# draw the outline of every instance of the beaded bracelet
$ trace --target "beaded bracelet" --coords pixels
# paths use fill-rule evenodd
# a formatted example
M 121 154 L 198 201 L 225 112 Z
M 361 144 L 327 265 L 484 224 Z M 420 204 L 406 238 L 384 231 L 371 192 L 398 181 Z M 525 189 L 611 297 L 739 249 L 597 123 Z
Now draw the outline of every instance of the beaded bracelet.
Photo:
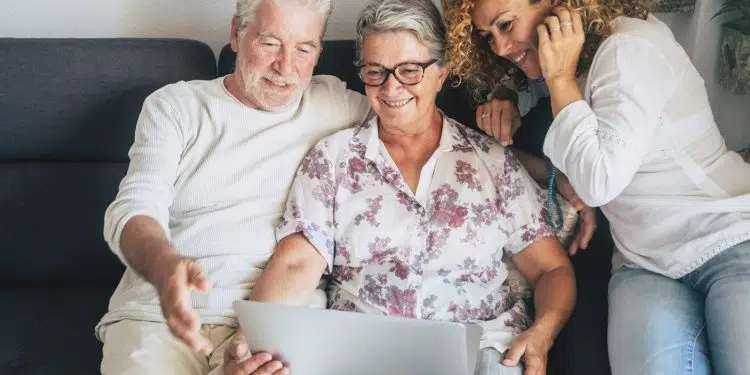
M 548 186 L 547 209 L 548 220 L 553 228 L 558 230 L 562 228 L 564 219 L 560 202 L 555 191 L 555 185 L 556 169 L 549 159 L 547 159 L 546 164 L 548 172 Z M 552 215 L 552 204 L 555 203 L 557 215 L 560 221 L 555 221 Z

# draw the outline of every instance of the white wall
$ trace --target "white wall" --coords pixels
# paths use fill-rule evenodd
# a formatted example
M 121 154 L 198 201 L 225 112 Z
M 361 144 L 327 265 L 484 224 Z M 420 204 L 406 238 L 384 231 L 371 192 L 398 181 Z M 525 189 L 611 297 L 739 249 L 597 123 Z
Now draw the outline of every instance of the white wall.
M 228 41 L 229 25 L 234 8 L 234 0 L 0 0 L 0 37 L 176 37 L 203 40 L 217 52 Z M 718 58 L 721 29 L 715 20 L 710 20 L 721 0 L 699 0 L 693 15 L 659 15 L 663 20 L 671 25 L 676 37 L 686 49 L 704 78 L 717 121 L 730 147 L 735 148 L 743 147 L 750 142 L 750 95 L 740 96 L 731 94 L 718 84 Z M 354 20 L 363 5 L 364 0 L 336 0 L 336 7 L 329 23 L 326 39 L 348 39 L 354 36 Z
M 736 95 L 731 93 L 719 84 L 718 79 L 720 44 L 722 33 L 719 19 L 711 19 L 719 8 L 722 0 L 698 0 L 693 14 L 685 15 L 678 14 L 656 15 L 671 26 L 677 40 L 682 43 L 696 67 L 703 77 L 716 120 L 730 148 L 736 149 L 747 147 L 750 142 L 750 95 Z

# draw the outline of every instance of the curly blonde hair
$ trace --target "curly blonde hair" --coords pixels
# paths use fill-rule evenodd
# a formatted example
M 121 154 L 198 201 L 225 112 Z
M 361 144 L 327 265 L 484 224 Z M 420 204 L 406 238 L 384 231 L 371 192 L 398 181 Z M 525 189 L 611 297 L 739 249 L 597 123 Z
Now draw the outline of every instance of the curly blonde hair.
M 447 61 L 452 65 L 452 74 L 457 77 L 459 84 L 464 81 L 472 90 L 477 101 L 483 101 L 487 94 L 493 93 L 498 89 L 506 89 L 512 86 L 519 90 L 527 86 L 527 79 L 523 73 L 507 60 L 494 54 L 489 47 L 474 30 L 471 15 L 475 0 L 442 0 L 448 40 Z M 647 17 L 650 11 L 648 0 L 563 0 L 568 6 L 579 11 L 585 28 L 585 40 L 575 75 L 579 76 L 588 71 L 594 56 L 602 40 L 613 32 L 613 20 L 620 16 L 643 19 Z M 528 0 L 535 4 L 540 0 Z

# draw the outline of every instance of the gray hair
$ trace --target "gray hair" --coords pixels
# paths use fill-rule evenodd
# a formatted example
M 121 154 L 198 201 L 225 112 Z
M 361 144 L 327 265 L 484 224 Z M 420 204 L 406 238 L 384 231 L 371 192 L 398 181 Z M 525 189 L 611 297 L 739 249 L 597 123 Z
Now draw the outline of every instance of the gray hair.
M 443 65 L 445 61 L 447 45 L 446 36 L 446 29 L 440 12 L 436 5 L 430 0 L 371 0 L 362 11 L 358 19 L 356 29 L 357 35 L 356 39 L 357 47 L 357 64 L 362 64 L 363 44 L 366 37 L 371 34 L 385 32 L 407 31 L 413 33 L 421 43 L 427 46 L 431 57 L 438 60 L 439 65 Z
M 263 0 L 237 0 L 235 17 L 236 15 L 239 19 L 239 30 L 242 30 L 254 22 L 257 10 Z M 325 34 L 325 32 L 329 17 L 332 12 L 333 5 L 332 0 L 268 0 L 273 1 L 277 4 L 284 3 L 293 3 L 304 7 L 308 7 L 317 11 L 324 16 L 324 26 L 322 34 Z

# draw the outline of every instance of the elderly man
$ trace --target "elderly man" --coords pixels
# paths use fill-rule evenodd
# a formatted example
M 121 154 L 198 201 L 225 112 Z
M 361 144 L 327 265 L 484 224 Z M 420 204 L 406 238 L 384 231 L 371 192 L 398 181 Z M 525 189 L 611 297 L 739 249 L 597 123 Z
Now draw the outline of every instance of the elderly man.
M 274 226 L 281 215 L 295 171 L 307 151 L 321 138 L 363 120 L 370 109 L 365 98 L 334 77 L 311 76 L 320 53 L 326 22 L 332 6 L 330 0 L 238 0 L 231 30 L 231 46 L 237 52 L 236 73 L 210 81 L 181 82 L 164 87 L 147 98 L 137 125 L 129 168 L 116 197 L 105 213 L 104 235 L 107 243 L 128 268 L 110 301 L 109 310 L 95 329 L 103 345 L 102 374 L 222 374 L 225 350 L 236 330 L 232 302 L 247 297 L 276 244 Z M 321 291 L 316 304 L 325 306 L 325 296 Z

